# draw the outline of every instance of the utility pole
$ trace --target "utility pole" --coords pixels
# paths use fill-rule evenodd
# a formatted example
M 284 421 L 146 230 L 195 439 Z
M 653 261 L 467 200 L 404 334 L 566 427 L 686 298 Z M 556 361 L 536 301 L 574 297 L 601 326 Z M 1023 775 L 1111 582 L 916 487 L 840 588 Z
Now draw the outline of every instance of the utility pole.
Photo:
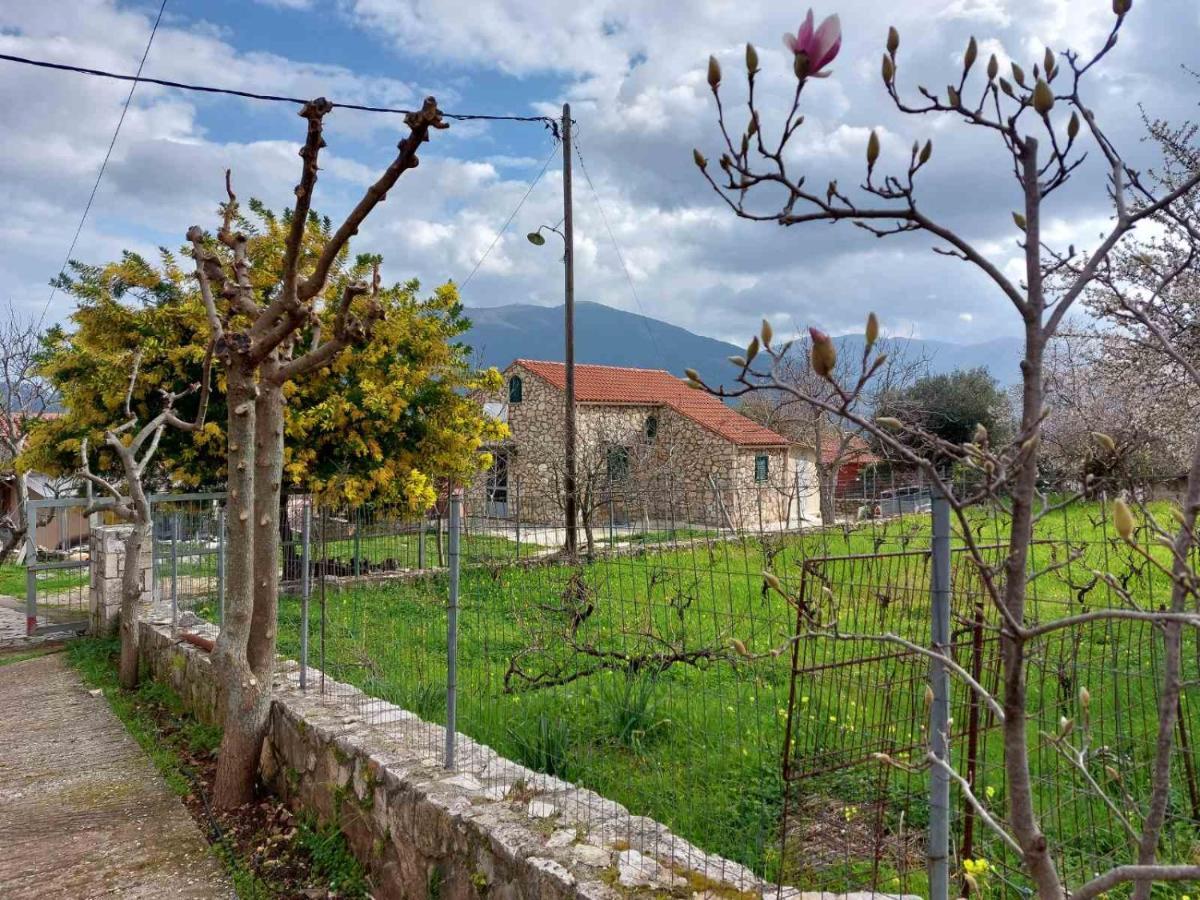
M 577 555 L 576 413 L 574 347 L 574 257 L 573 234 L 571 121 L 569 104 L 564 102 L 562 117 L 564 212 L 565 274 L 565 351 L 564 355 L 565 375 L 565 421 L 564 425 L 565 451 L 565 549 L 569 559 Z

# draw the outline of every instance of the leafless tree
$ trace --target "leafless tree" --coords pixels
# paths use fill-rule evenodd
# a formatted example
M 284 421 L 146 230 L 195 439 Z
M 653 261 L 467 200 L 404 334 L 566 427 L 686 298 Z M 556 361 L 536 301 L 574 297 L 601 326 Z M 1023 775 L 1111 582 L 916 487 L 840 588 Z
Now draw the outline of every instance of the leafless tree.
M 724 145 L 716 176 L 699 150 L 694 159 L 712 187 L 738 217 L 790 226 L 813 222 L 849 222 L 880 238 L 917 231 L 931 238 L 940 254 L 969 263 L 985 275 L 1014 308 L 1024 331 L 1019 425 L 1013 442 L 994 447 L 985 431 L 959 447 L 927 434 L 917 435 L 945 458 L 979 470 L 980 480 L 958 493 L 939 464 L 912 449 L 913 426 L 895 420 L 871 419 L 854 410 L 857 399 L 883 363 L 869 351 L 874 339 L 868 326 L 868 351 L 853 379 L 835 383 L 836 349 L 827 337 L 815 331 L 810 357 L 815 372 L 836 385 L 833 400 L 808 395 L 781 379 L 776 367 L 784 349 L 775 346 L 769 324 L 749 343 L 732 396 L 763 389 L 785 391 L 866 431 L 916 468 L 948 499 L 964 543 L 1001 623 L 999 698 L 968 682 L 995 707 L 1002 734 L 1008 815 L 1001 823 L 943 757 L 930 751 L 926 762 L 952 777 L 984 821 L 1017 853 L 1042 900 L 1087 900 L 1131 881 L 1138 900 L 1148 897 L 1151 882 L 1200 879 L 1200 865 L 1155 863 L 1169 782 L 1175 708 L 1169 704 L 1179 691 L 1178 632 L 1200 620 L 1183 602 L 1196 594 L 1196 578 L 1189 565 L 1200 498 L 1200 449 L 1194 457 L 1183 511 L 1173 541 L 1172 608 L 1156 612 L 1135 606 L 1091 610 L 1038 625 L 1027 624 L 1028 584 L 1041 573 L 1030 571 L 1030 547 L 1035 523 L 1056 505 L 1038 491 L 1039 444 L 1046 408 L 1045 352 L 1061 324 L 1087 290 L 1101 283 L 1121 284 L 1114 252 L 1138 224 L 1157 218 L 1182 223 L 1192 248 L 1197 236 L 1186 212 L 1200 181 L 1200 167 L 1185 165 L 1173 183 L 1154 182 L 1127 163 L 1081 94 L 1089 73 L 1113 51 L 1131 0 L 1113 0 L 1115 19 L 1102 47 L 1092 55 L 1047 52 L 1030 73 L 1014 61 L 1010 78 L 1001 76 L 994 55 L 978 74 L 978 43 L 970 39 L 960 69 L 943 94 L 920 86 L 914 99 L 900 92 L 899 34 L 891 28 L 881 63 L 883 86 L 899 112 L 918 117 L 945 115 L 995 138 L 1007 155 L 1024 203 L 1012 216 L 1025 262 L 1020 281 L 959 232 L 932 216 L 918 200 L 917 181 L 932 157 L 932 142 L 913 145 L 907 164 L 898 174 L 879 174 L 880 136 L 872 131 L 866 147 L 866 175 L 857 192 L 847 192 L 835 182 L 815 189 L 812 178 L 796 174 L 789 143 L 805 120 L 799 113 L 803 94 L 840 47 L 828 40 L 833 29 L 807 30 L 794 39 L 796 88 L 777 140 L 768 138 L 755 95 L 759 57 L 747 47 L 748 113 L 745 131 L 731 131 L 718 61 L 710 59 L 709 76 Z M 1137 860 L 1067 889 L 1039 821 L 1030 771 L 1029 707 L 1025 681 L 1031 649 L 1044 635 L 1108 619 L 1137 619 L 1160 628 L 1165 650 L 1151 801 L 1137 834 Z M 1087 143 L 1104 163 L 1113 219 L 1093 249 L 1054 248 L 1041 229 L 1052 196 L 1079 171 Z M 989 567 L 972 532 L 967 511 L 1003 491 L 1011 517 L 1002 569 Z M 1123 309 L 1154 333 L 1144 306 L 1165 295 L 1177 269 L 1154 265 L 1155 286 Z M 950 672 L 963 677 L 943 647 L 918 650 L 941 660 Z M 1118 504 L 1118 531 L 1132 533 L 1131 513 Z M 752 205 L 764 194 L 783 203 L 764 209 Z M 872 635 L 867 640 L 895 640 L 895 635 Z M 694 372 L 688 373 L 698 387 L 707 387 Z
M 223 692 L 223 736 L 214 786 L 214 802 L 220 808 L 233 808 L 251 800 L 270 706 L 270 693 L 275 656 L 279 578 L 279 519 L 284 443 L 285 384 L 331 364 L 346 347 L 366 342 L 382 311 L 375 298 L 380 284 L 377 268 L 371 283 L 347 283 L 339 298 L 325 298 L 330 273 L 350 238 L 406 171 L 418 166 L 418 151 L 433 129 L 447 128 L 432 96 L 416 111 L 406 115 L 407 134 L 385 172 L 369 188 L 322 247 L 314 251 L 302 246 L 317 175 L 324 119 L 333 106 L 322 97 L 305 104 L 300 115 L 307 120 L 307 134 L 301 151 L 302 169 L 286 243 L 279 287 L 265 297 L 253 287 L 247 236 L 235 229 L 238 206 L 227 172 L 227 198 L 215 244 L 198 225 L 187 230 L 197 267 L 196 273 L 219 359 L 225 367 L 227 380 L 229 545 L 225 618 L 212 654 Z M 337 304 L 332 335 L 316 333 L 307 352 L 297 346 L 299 332 L 317 322 L 317 304 L 323 301 Z
M 121 465 L 122 481 L 107 479 L 91 471 L 87 438 L 81 442 L 81 476 L 99 490 L 100 494 L 85 508 L 85 517 L 100 512 L 108 513 L 131 525 L 124 541 L 124 563 L 119 621 L 121 648 L 118 680 L 124 689 L 137 687 L 139 670 L 138 654 L 139 606 L 142 591 L 140 557 L 143 548 L 151 538 L 152 524 L 150 503 L 144 486 L 144 476 L 154 457 L 164 430 L 169 427 L 194 432 L 203 426 L 208 404 L 212 349 L 211 344 L 204 363 L 201 381 L 177 393 L 162 390 L 162 411 L 139 427 L 138 417 L 132 410 L 132 398 L 141 362 L 140 354 L 134 356 L 124 408 L 125 420 L 105 432 L 105 443 Z M 197 391 L 201 392 L 196 418 L 190 422 L 179 419 L 173 411 L 177 399 Z
M 807 444 L 814 449 L 820 495 L 820 508 L 823 525 L 832 525 L 836 517 L 835 501 L 839 475 L 843 467 L 864 452 L 863 443 L 868 436 L 848 426 L 839 418 L 800 400 L 791 392 L 761 392 L 743 399 L 739 410 L 750 418 L 790 438 Z M 912 353 L 900 341 L 880 339 L 878 350 L 887 359 L 854 403 L 854 408 L 866 414 L 877 407 L 879 399 L 908 387 L 929 370 L 929 358 L 923 354 Z M 806 336 L 792 341 L 787 353 L 783 354 L 778 367 L 780 379 L 795 386 L 798 392 L 832 402 L 836 399 L 830 382 L 816 375 L 809 364 L 810 342 Z M 835 382 L 851 379 L 854 362 L 844 354 L 836 363 Z
M 5 320 L 0 323 L 0 478 L 10 479 L 15 489 L 16 506 L 10 515 L 0 508 L 0 564 L 7 562 L 28 534 L 27 503 L 29 499 L 28 474 L 16 461 L 25 448 L 31 429 L 51 411 L 54 400 L 53 388 L 37 372 L 41 334 L 35 322 L 21 320 L 10 306 Z

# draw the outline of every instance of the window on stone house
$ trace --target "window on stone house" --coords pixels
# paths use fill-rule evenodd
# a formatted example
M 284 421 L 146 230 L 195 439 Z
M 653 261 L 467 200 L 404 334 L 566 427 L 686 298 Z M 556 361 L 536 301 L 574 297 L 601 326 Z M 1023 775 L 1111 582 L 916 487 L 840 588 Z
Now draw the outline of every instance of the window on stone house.
M 622 446 L 610 446 L 607 452 L 607 474 L 610 483 L 619 483 L 624 481 L 628 478 L 630 470 L 630 457 L 629 448 Z
M 518 403 L 522 402 L 523 396 L 523 381 L 520 376 L 515 375 L 510 378 L 508 386 L 508 397 L 510 403 Z
M 769 471 L 769 457 L 765 454 L 759 454 L 755 456 L 754 465 L 754 479 L 756 483 L 762 483 L 768 481 Z
M 657 416 L 652 414 L 648 416 L 645 422 L 644 432 L 647 442 L 653 443 L 657 435 L 659 426 L 659 421 Z

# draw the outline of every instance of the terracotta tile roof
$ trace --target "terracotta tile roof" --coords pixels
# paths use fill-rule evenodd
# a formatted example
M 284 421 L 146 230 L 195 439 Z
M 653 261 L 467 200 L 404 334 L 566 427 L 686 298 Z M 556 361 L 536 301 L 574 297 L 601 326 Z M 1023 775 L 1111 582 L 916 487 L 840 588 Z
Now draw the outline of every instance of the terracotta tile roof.
M 852 435 L 841 462 L 866 465 L 880 461 L 879 457 L 872 451 L 868 443 L 858 435 Z M 838 443 L 836 439 L 831 438 L 822 442 L 822 462 L 826 464 L 833 463 L 837 457 Z
M 779 447 L 793 443 L 783 436 L 751 420 L 730 408 L 716 398 L 687 386 L 686 382 L 664 370 L 585 364 L 577 364 L 575 368 L 575 397 L 579 403 L 654 405 L 667 406 L 738 446 Z M 513 363 L 542 378 L 561 390 L 565 388 L 565 367 L 563 363 L 523 359 L 517 359 Z

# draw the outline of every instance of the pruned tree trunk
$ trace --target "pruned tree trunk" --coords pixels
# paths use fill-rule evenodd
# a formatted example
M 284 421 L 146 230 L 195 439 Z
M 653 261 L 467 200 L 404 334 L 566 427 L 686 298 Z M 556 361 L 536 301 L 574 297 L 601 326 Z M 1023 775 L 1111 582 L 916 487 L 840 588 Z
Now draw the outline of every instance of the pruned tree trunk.
M 820 505 L 820 512 L 823 525 L 829 526 L 834 524 L 836 520 L 836 492 L 838 473 L 838 467 L 818 464 L 818 474 Z
M 28 532 L 28 478 L 26 473 L 18 470 L 14 474 L 14 482 L 17 502 L 12 521 L 12 526 L 8 532 L 3 544 L 0 548 L 0 565 L 7 563 L 26 539 Z
M 124 541 L 125 562 L 122 577 L 122 591 L 119 626 L 120 642 L 119 682 L 122 688 L 131 690 L 137 687 L 139 680 L 139 662 L 138 658 L 140 607 L 142 592 L 140 559 L 143 549 L 151 538 L 152 525 L 147 515 L 143 521 L 135 521 Z
M 222 628 L 213 650 L 213 659 L 223 691 L 222 721 L 224 729 L 214 787 L 214 803 L 220 808 L 234 808 L 252 799 L 256 777 L 260 735 L 269 707 L 268 681 L 265 686 L 248 664 L 247 651 L 250 639 L 254 597 L 254 555 L 245 551 L 252 547 L 255 486 L 254 452 L 257 390 L 254 370 L 243 364 L 233 364 L 228 370 L 228 507 L 227 524 L 230 550 L 226 560 L 226 605 Z

